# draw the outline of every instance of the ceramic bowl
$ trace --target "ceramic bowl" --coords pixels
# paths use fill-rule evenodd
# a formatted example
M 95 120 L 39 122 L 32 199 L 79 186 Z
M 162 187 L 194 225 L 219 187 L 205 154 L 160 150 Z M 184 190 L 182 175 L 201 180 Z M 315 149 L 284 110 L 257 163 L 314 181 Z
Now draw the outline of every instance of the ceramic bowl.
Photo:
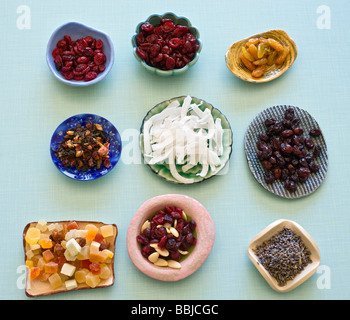
M 46 58 L 49 68 L 55 77 L 62 82 L 68 85 L 72 86 L 83 87 L 92 85 L 100 81 L 105 78 L 110 71 L 114 63 L 114 49 L 112 41 L 110 37 L 105 33 L 101 31 L 83 24 L 76 22 L 69 22 L 62 25 L 55 30 L 51 36 L 47 45 Z M 90 81 L 85 81 L 69 80 L 65 79 L 62 75 L 56 68 L 54 63 L 54 59 L 52 55 L 53 48 L 56 48 L 57 42 L 62 39 L 65 35 L 69 35 L 73 41 L 83 37 L 90 36 L 96 39 L 96 40 L 101 39 L 103 42 L 103 52 L 106 56 L 105 70 L 101 73 L 94 79 Z
M 132 37 L 131 42 L 132 42 L 133 50 L 134 55 L 138 62 L 148 71 L 154 74 L 161 76 L 172 76 L 182 74 L 194 65 L 197 61 L 199 57 L 202 47 L 202 43 L 200 39 L 200 34 L 197 28 L 191 25 L 190 20 L 185 17 L 175 15 L 174 13 L 169 12 L 161 15 L 155 14 L 148 17 L 146 20 L 139 23 L 136 28 L 135 33 Z M 153 67 L 149 65 L 142 59 L 139 56 L 136 52 L 137 47 L 136 38 L 137 34 L 141 31 L 141 26 L 146 22 L 148 22 L 155 26 L 160 23 L 161 19 L 169 19 L 173 20 L 174 24 L 178 24 L 180 25 L 187 26 L 189 30 L 197 39 L 199 46 L 199 48 L 194 57 L 187 65 L 180 69 L 167 70 L 163 70 Z
M 232 151 L 233 136 L 230 124 L 226 117 L 217 109 L 210 104 L 202 100 L 192 96 L 192 103 L 196 103 L 197 105 L 202 102 L 202 105 L 199 107 L 202 111 L 209 108 L 214 119 L 220 118 L 223 130 L 223 155 L 219 157 L 221 163 L 217 168 L 216 172 L 208 171 L 207 175 L 203 177 L 196 174 L 201 170 L 201 165 L 198 164 L 194 167 L 185 173 L 181 172 L 182 176 L 188 179 L 193 179 L 194 183 L 202 182 L 217 175 L 225 173 L 228 168 L 228 164 Z M 144 156 L 144 124 L 148 119 L 164 110 L 171 102 L 178 100 L 182 106 L 185 96 L 182 96 L 161 102 L 151 109 L 146 115 L 143 120 L 140 131 L 140 144 L 141 154 L 145 162 L 153 172 L 167 181 L 177 184 L 181 184 L 183 183 L 174 178 L 167 163 L 162 163 L 152 164 L 148 163 Z M 179 173 L 180 168 L 178 168 Z
M 214 224 L 208 212 L 203 205 L 196 200 L 185 195 L 177 194 L 167 194 L 154 197 L 148 200 L 140 206 L 129 225 L 127 233 L 127 247 L 129 256 L 134 265 L 143 273 L 152 278 L 164 281 L 177 281 L 185 278 L 196 272 L 208 257 L 212 249 L 215 238 L 215 229 Z M 136 238 L 140 233 L 141 226 L 151 215 L 159 210 L 163 209 L 167 205 L 181 207 L 196 223 L 197 241 L 192 252 L 181 262 L 181 269 L 173 269 L 169 267 L 162 267 L 155 265 L 142 256 L 141 251 L 141 247 L 137 242 Z
M 308 179 L 303 183 L 297 183 L 297 190 L 294 192 L 290 192 L 284 188 L 283 181 L 279 179 L 271 184 L 267 184 L 264 178 L 264 174 L 265 170 L 262 165 L 261 161 L 257 157 L 257 148 L 256 143 L 258 139 L 258 134 L 265 133 L 266 129 L 265 124 L 265 119 L 269 118 L 273 118 L 279 121 L 283 120 L 285 110 L 289 108 L 293 108 L 295 113 L 295 118 L 299 118 L 300 122 L 299 126 L 304 130 L 304 137 L 308 137 L 310 130 L 315 128 L 320 129 L 320 127 L 316 120 L 306 111 L 298 107 L 287 105 L 278 105 L 266 109 L 261 112 L 255 117 L 246 130 L 244 141 L 246 158 L 248 163 L 249 168 L 254 177 L 263 188 L 277 196 L 289 199 L 297 199 L 309 195 L 315 191 L 320 187 L 326 176 L 328 165 L 327 145 L 323 133 L 317 137 L 311 137 L 315 144 L 321 147 L 322 150 L 320 155 L 314 161 L 320 168 L 317 173 L 311 173 Z
M 281 30 L 271 30 L 263 33 L 256 34 L 247 38 L 234 43 L 230 47 L 226 53 L 225 58 L 227 68 L 236 76 L 241 79 L 245 81 L 256 83 L 262 83 L 270 81 L 279 77 L 290 68 L 293 64 L 297 56 L 297 48 L 295 43 L 288 35 L 285 31 Z M 259 78 L 252 77 L 251 72 L 244 66 L 239 57 L 239 55 L 241 52 L 242 48 L 250 38 L 260 38 L 258 37 L 270 38 L 274 39 L 278 41 L 285 47 L 289 47 L 290 52 L 283 64 L 279 66 L 274 65 L 267 67 L 267 68 L 263 76 Z
M 279 292 L 286 292 L 291 291 L 311 277 L 317 270 L 320 264 L 320 251 L 314 240 L 312 238 L 306 231 L 306 230 L 297 223 L 293 221 L 285 219 L 281 219 L 274 222 L 268 226 L 253 238 L 249 244 L 248 249 L 248 256 L 254 265 L 272 288 Z M 260 245 L 265 241 L 269 240 L 274 235 L 283 230 L 284 227 L 291 229 L 296 235 L 300 237 L 305 246 L 310 251 L 312 263 L 310 263 L 292 280 L 287 281 L 286 285 L 280 286 L 274 277 L 273 278 L 260 262 L 254 251 Z
M 119 161 L 122 148 L 122 144 L 120 134 L 113 124 L 106 119 L 100 116 L 92 114 L 79 114 L 69 118 L 64 121 L 57 127 L 52 136 L 50 146 L 50 152 L 52 161 L 59 171 L 66 176 L 72 179 L 80 181 L 90 181 L 102 177 L 111 171 Z M 110 144 L 109 153 L 110 166 L 108 169 L 102 165 L 99 169 L 95 168 L 92 168 L 86 171 L 78 170 L 75 168 L 64 167 L 61 161 L 53 150 L 57 150 L 64 137 L 66 131 L 71 128 L 75 127 L 79 124 L 85 126 L 89 121 L 102 125 L 104 130 L 107 134 L 107 138 Z

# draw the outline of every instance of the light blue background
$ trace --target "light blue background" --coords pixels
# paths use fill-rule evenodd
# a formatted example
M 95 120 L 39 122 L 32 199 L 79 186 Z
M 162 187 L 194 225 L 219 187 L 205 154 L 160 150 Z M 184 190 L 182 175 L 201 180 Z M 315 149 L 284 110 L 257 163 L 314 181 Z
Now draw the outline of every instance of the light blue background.
M 109 288 L 66 293 L 38 299 L 350 299 L 349 252 L 350 243 L 349 184 L 349 58 L 350 2 L 345 0 L 323 1 L 249 1 L 154 1 L 45 1 L 15 0 L 1 3 L 1 83 L 0 195 L 1 227 L 0 299 L 28 299 L 21 287 L 19 268 L 24 262 L 22 231 L 27 223 L 42 218 L 48 221 L 73 219 L 94 220 L 117 224 L 119 228 L 116 250 L 115 285 Z M 144 116 L 151 107 L 166 99 L 187 94 L 201 98 L 218 108 L 226 115 L 232 126 L 234 142 L 228 173 L 196 185 L 187 186 L 173 185 L 156 176 L 143 164 L 128 164 L 123 158 L 110 174 L 92 182 L 76 182 L 60 174 L 50 159 L 49 144 L 53 131 L 66 118 L 79 113 L 96 113 L 110 120 L 122 134 L 139 129 Z M 244 133 L 251 120 L 263 109 L 278 104 L 290 104 L 304 109 L 314 116 L 323 130 L 328 146 L 329 161 L 328 174 L 321 188 L 308 197 L 292 201 L 279 198 L 267 192 L 255 181 L 246 163 L 243 145 Z M 144 275 L 132 264 L 126 249 L 126 234 L 129 223 L 139 206 L 150 197 L 167 193 L 183 193 L 195 198 L 207 208 L 216 226 L 216 240 L 210 256 L 196 273 L 177 283 L 160 282 Z M 291 219 L 303 226 L 320 247 L 322 270 L 293 291 L 281 294 L 272 290 L 247 257 L 247 247 L 251 239 L 267 225 L 280 218 Z M 138 23 L 154 13 L 163 13 L 168 11 L 188 17 L 200 31 L 203 47 L 198 63 L 181 77 L 163 78 L 147 73 L 136 61 L 132 54 L 131 38 Z M 77 21 L 107 32 L 112 38 L 115 48 L 115 64 L 109 75 L 99 84 L 85 88 L 70 87 L 60 83 L 50 72 L 45 60 L 46 44 L 52 32 L 60 25 L 69 21 Z M 225 52 L 233 42 L 269 29 L 283 29 L 296 41 L 299 54 L 293 67 L 278 79 L 269 83 L 257 85 L 244 82 L 232 75 L 225 65 Z M 31 30 L 19 30 L 15 24 L 19 15 L 16 11 L 19 5 L 27 5 L 31 10 Z M 319 29 L 317 7 L 327 5 L 331 11 L 331 29 Z M 330 271 L 330 288 L 321 288 L 324 270 Z M 132 139 L 124 141 L 125 152 L 131 145 Z

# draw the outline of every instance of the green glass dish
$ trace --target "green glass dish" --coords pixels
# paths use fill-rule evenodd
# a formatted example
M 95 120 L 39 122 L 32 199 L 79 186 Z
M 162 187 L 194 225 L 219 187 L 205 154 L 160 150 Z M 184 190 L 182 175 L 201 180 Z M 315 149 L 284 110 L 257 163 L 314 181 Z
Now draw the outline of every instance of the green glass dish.
M 223 130 L 222 142 L 223 146 L 223 153 L 220 157 L 220 164 L 215 172 L 213 172 L 209 169 L 208 173 L 204 177 L 196 175 L 201 171 L 202 167 L 199 163 L 185 173 L 181 172 L 181 166 L 177 164 L 176 165 L 177 170 L 184 178 L 193 179 L 195 183 L 201 182 L 214 176 L 226 173 L 228 169 L 229 160 L 232 152 L 233 135 L 231 127 L 229 122 L 225 116 L 219 110 L 203 100 L 192 96 L 192 103 L 198 104 L 202 102 L 202 105 L 198 107 L 203 111 L 208 108 L 210 110 L 214 120 L 220 117 Z M 180 96 L 162 102 L 153 107 L 146 115 L 143 120 L 140 130 L 140 146 L 141 154 L 145 164 L 149 166 L 154 173 L 168 181 L 177 184 L 188 184 L 179 181 L 173 177 L 170 171 L 169 166 L 166 162 L 162 163 L 152 164 L 147 163 L 144 156 L 144 123 L 153 116 L 161 112 L 172 102 L 176 100 L 182 105 L 186 96 Z
M 137 26 L 134 34 L 131 39 L 131 44 L 132 42 L 134 56 L 147 71 L 154 74 L 165 77 L 178 75 L 182 74 L 195 64 L 199 58 L 199 55 L 202 49 L 202 43 L 200 39 L 200 34 L 198 29 L 191 24 L 190 20 L 185 17 L 178 16 L 170 12 L 168 12 L 161 15 L 155 14 L 151 15 L 144 21 L 140 22 Z M 170 19 L 176 24 L 187 26 L 189 30 L 197 39 L 199 46 L 199 48 L 192 60 L 186 65 L 182 68 L 178 69 L 167 70 L 163 70 L 153 67 L 149 65 L 142 59 L 139 56 L 136 52 L 137 47 L 136 38 L 137 34 L 141 31 L 141 27 L 145 22 L 149 22 L 154 26 L 160 23 L 161 19 Z

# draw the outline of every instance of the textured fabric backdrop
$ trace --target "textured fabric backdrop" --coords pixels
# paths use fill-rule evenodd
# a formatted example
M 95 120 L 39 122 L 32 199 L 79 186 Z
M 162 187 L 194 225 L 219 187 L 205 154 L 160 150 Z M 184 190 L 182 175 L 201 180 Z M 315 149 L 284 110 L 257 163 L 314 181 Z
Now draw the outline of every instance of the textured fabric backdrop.
M 97 7 L 95 1 L 45 1 L 26 0 L 1 2 L 2 47 L 0 79 L 1 83 L 0 196 L 2 257 L 0 267 L 0 299 L 27 299 L 23 289 L 23 264 L 22 231 L 27 223 L 42 218 L 46 220 L 94 220 L 118 224 L 119 232 L 116 247 L 115 284 L 110 288 L 67 293 L 40 299 L 320 299 L 350 299 L 349 252 L 350 245 L 349 184 L 349 84 L 349 1 L 291 1 L 282 5 L 274 1 L 183 1 L 101 1 Z M 226 115 L 232 126 L 234 143 L 228 172 L 200 184 L 187 186 L 173 185 L 156 176 L 148 167 L 140 163 L 137 138 L 131 134 L 139 129 L 146 112 L 160 101 L 182 95 L 196 96 L 212 104 Z M 245 131 L 251 120 L 264 109 L 279 104 L 295 105 L 308 111 L 317 121 L 323 130 L 328 147 L 329 164 L 326 179 L 320 188 L 308 197 L 296 200 L 281 199 L 267 192 L 256 182 L 247 165 L 243 145 Z M 145 276 L 132 263 L 127 253 L 126 234 L 129 223 L 139 206 L 150 197 L 166 193 L 182 193 L 197 199 L 207 208 L 216 226 L 216 238 L 212 252 L 201 268 L 191 276 L 176 283 L 161 282 Z M 63 120 L 77 113 L 96 113 L 110 120 L 122 134 L 125 152 L 116 167 L 106 176 L 91 182 L 76 182 L 62 175 L 54 166 L 50 158 L 49 144 L 53 131 Z M 321 268 L 308 281 L 289 293 L 280 294 L 272 290 L 247 257 L 247 248 L 251 239 L 267 225 L 280 218 L 291 219 L 303 226 L 315 240 L 321 250 Z M 60 25 L 69 21 L 77 21 L 107 32 L 112 38 L 115 48 L 115 63 L 109 75 L 99 84 L 85 88 L 69 87 L 56 80 L 50 72 L 45 59 L 46 46 L 51 33 Z M 131 41 L 136 25 L 154 13 L 164 13 L 169 11 L 188 17 L 200 32 L 203 48 L 197 64 L 185 74 L 177 77 L 163 78 L 147 73 L 133 57 Z M 225 65 L 225 52 L 232 43 L 248 36 L 271 29 L 283 29 L 294 39 L 298 47 L 298 57 L 293 67 L 277 80 L 261 85 L 246 83 L 232 75 Z M 22 21 L 22 13 L 30 9 L 30 20 Z

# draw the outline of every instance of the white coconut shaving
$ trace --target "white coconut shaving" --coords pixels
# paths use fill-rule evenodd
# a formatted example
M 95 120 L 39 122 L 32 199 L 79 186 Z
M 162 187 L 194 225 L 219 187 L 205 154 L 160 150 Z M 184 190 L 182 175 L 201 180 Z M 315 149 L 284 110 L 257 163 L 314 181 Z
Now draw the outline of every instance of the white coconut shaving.
M 201 164 L 201 171 L 195 175 L 205 177 L 210 171 L 215 174 L 221 164 L 220 157 L 223 153 L 223 130 L 220 117 L 214 120 L 211 110 L 207 108 L 203 110 L 199 108 L 203 102 L 198 104 L 192 103 L 192 98 L 188 95 L 180 106 L 178 99 L 172 102 L 158 114 L 154 115 L 144 122 L 143 131 L 144 157 L 145 161 L 151 165 L 166 163 L 169 165 L 169 169 L 174 179 L 185 184 L 193 183 L 195 179 L 183 177 L 180 173 L 185 173 L 192 168 Z M 181 166 L 181 172 L 178 172 L 176 165 Z

